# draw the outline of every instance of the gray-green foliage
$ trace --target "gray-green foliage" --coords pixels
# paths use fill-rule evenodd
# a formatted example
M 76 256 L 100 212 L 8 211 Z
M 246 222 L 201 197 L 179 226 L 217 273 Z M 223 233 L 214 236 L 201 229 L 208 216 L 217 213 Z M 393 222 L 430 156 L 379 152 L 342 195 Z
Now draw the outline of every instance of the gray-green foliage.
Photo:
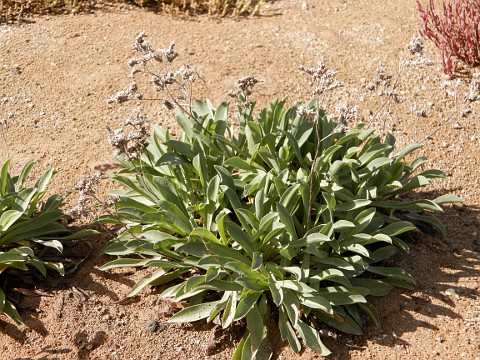
M 59 195 L 52 195 L 44 201 L 46 187 L 53 174 L 53 170 L 49 170 L 37 180 L 33 187 L 26 187 L 25 183 L 35 163 L 31 161 L 25 165 L 19 176 L 12 177 L 9 172 L 10 160 L 7 160 L 0 171 L 0 277 L 8 273 L 9 269 L 27 270 L 31 268 L 35 269 L 43 275 L 47 276 L 47 269 L 52 269 L 64 275 L 63 264 L 44 261 L 36 255 L 38 249 L 49 247 L 62 252 L 63 248 L 62 243 L 58 240 L 71 240 L 96 233 L 90 230 L 84 230 L 73 234 L 67 230 L 61 221 L 64 214 L 60 207 L 64 199 Z M 4 290 L 0 287 L 0 313 L 4 313 L 16 321 L 22 323 L 22 319 L 14 305 L 6 298 Z
M 422 156 L 408 163 L 406 156 L 421 146 L 412 144 L 395 155 L 394 150 L 395 138 L 389 134 L 383 139 L 372 130 L 365 130 L 360 126 L 345 132 L 313 102 L 308 106 L 317 112 L 315 121 L 296 114 L 296 107 L 286 108 L 285 100 L 273 102 L 254 119 L 253 112 L 254 104 L 241 104 L 237 115 L 238 129 L 229 121 L 228 102 L 216 108 L 208 101 L 195 101 L 192 118 L 179 112 L 176 119 L 183 132 L 177 140 L 164 129 L 154 125 L 150 144 L 138 160 L 120 159 L 124 170 L 111 176 L 128 190 L 113 192 L 119 196 L 115 214 L 102 217 L 98 222 L 124 224 L 124 231 L 108 243 L 103 252 L 120 257 L 104 265 L 103 269 L 122 267 L 147 267 L 153 270 L 131 289 L 130 296 L 135 295 L 148 285 L 165 285 L 164 297 L 188 301 L 189 306 L 174 315 L 170 322 L 212 321 L 217 317 L 224 328 L 242 319 L 246 324 L 246 331 L 235 352 L 234 359 L 253 359 L 267 339 L 268 323 L 276 320 L 282 337 L 297 352 L 301 350 L 300 336 L 306 345 L 324 356 L 330 352 L 322 343 L 314 324 L 321 322 L 346 333 L 361 334 L 364 313 L 379 323 L 377 311 L 368 301 L 368 296 L 384 296 L 395 286 L 410 288 L 415 280 L 403 269 L 384 266 L 384 261 L 401 249 L 408 252 L 408 246 L 399 235 L 417 229 L 411 221 L 428 223 L 444 234 L 444 226 L 429 213 L 442 210 L 440 204 L 459 200 L 446 195 L 433 200 L 402 200 L 401 196 L 428 184 L 431 179 L 445 176 L 438 170 L 420 170 L 427 160 Z M 312 167 L 318 149 L 318 158 Z

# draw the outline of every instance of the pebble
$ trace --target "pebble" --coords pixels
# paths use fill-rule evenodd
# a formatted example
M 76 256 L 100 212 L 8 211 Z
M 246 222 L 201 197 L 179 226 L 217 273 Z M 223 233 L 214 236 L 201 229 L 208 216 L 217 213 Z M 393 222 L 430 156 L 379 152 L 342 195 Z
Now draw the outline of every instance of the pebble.
M 150 320 L 146 322 L 145 326 L 144 326 L 147 331 L 151 332 L 162 331 L 165 327 L 166 326 L 154 320 Z
M 458 296 L 458 295 L 454 289 L 452 288 L 450 288 L 445 291 L 445 295 L 450 296 Z

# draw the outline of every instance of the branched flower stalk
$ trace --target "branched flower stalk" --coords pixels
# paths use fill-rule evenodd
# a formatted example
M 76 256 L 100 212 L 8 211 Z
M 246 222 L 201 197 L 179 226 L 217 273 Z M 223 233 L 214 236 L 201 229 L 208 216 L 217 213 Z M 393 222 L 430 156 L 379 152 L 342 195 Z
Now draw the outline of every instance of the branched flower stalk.
M 156 92 L 162 92 L 166 94 L 166 97 L 147 97 L 143 94 L 138 92 L 138 86 L 136 82 L 132 82 L 126 89 L 120 91 L 108 100 L 109 103 L 119 104 L 132 99 L 140 100 L 161 101 L 167 109 L 171 109 L 178 108 L 195 120 L 195 116 L 192 113 L 193 91 L 193 85 L 197 80 L 201 78 L 194 68 L 187 64 L 183 64 L 176 70 L 171 70 L 168 65 L 172 63 L 179 55 L 175 50 L 175 42 L 172 41 L 168 47 L 155 49 L 146 39 L 147 35 L 142 31 L 135 38 L 131 49 L 140 55 L 132 58 L 127 62 L 130 69 L 130 76 L 133 77 L 138 73 L 142 73 L 149 76 L 152 89 Z
M 314 118 L 311 111 L 302 107 L 297 109 L 297 114 L 303 114 L 314 121 L 317 142 L 315 152 L 312 163 L 310 173 L 310 190 L 307 225 L 307 232 L 311 227 L 311 218 L 313 207 L 313 190 L 315 175 L 315 169 L 321 146 L 322 141 L 338 132 L 344 132 L 347 128 L 342 119 L 335 131 L 323 138 L 321 138 L 319 131 L 319 123 L 321 119 L 320 111 L 321 107 L 319 105 L 320 101 L 320 97 L 326 93 L 343 86 L 344 84 L 338 80 L 336 78 L 337 71 L 328 69 L 323 61 L 318 61 L 317 66 L 315 67 L 307 67 L 303 65 L 300 66 L 300 70 L 310 75 L 315 87 L 312 94 L 315 99 L 317 112 Z
M 8 143 L 8 124 L 7 120 L 0 117 L 0 125 L 2 128 L 1 133 L 3 144 L 4 142 L 5 153 L 8 160 L 10 157 L 10 155 Z

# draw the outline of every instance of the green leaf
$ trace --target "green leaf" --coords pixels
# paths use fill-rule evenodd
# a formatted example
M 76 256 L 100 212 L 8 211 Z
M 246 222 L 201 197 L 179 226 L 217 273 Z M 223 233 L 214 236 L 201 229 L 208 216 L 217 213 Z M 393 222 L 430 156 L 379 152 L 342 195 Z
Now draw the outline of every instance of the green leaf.
M 463 200 L 455 195 L 447 194 L 448 195 L 443 195 L 438 197 L 433 200 L 435 203 L 439 205 L 451 203 L 459 203 L 463 202 Z
M 236 250 L 231 247 L 226 246 L 222 244 L 213 243 L 210 243 L 206 244 L 207 249 L 217 256 L 224 257 L 239 261 L 240 262 L 246 265 L 250 266 L 251 264 L 251 260 Z
M 136 295 L 146 287 L 166 273 L 164 269 L 160 268 L 150 274 L 145 276 L 133 286 L 127 296 L 128 297 L 132 297 Z
M 0 231 L 3 232 L 7 231 L 23 214 L 24 213 L 16 210 L 8 210 L 4 212 L 3 212 L 1 216 L 0 217 Z
M 396 160 L 397 161 L 402 160 L 405 156 L 418 149 L 423 147 L 423 145 L 414 143 L 407 146 L 397 155 Z
M 232 166 L 236 169 L 244 170 L 249 171 L 255 171 L 256 167 L 252 165 L 238 156 L 236 156 L 226 160 L 223 165 L 228 165 Z
M 256 279 L 247 277 L 242 277 L 242 276 L 235 279 L 235 282 L 241 285 L 250 290 L 252 290 L 258 292 L 262 292 L 267 290 L 268 288 L 268 284 L 260 279 Z
M 316 310 L 312 310 L 313 314 L 321 321 L 330 326 L 340 331 L 348 334 L 359 335 L 359 336 L 364 334 L 361 328 L 349 315 L 345 314 L 343 318 L 337 319 L 337 317 L 328 316 L 320 311 Z
M 27 180 L 28 176 L 36 162 L 35 160 L 30 160 L 23 168 L 20 175 L 18 177 L 15 182 L 15 191 L 18 192 L 22 189 L 25 181 Z
M 417 229 L 411 222 L 403 221 L 397 221 L 393 223 L 388 225 L 377 231 L 374 235 L 377 234 L 381 233 L 388 236 L 392 237 L 408 231 L 416 230 Z
M 439 232 L 442 236 L 446 237 L 446 230 L 444 226 L 440 220 L 432 216 L 423 215 L 415 214 L 411 213 L 413 214 L 408 214 L 405 216 L 413 221 L 417 221 L 425 223 L 435 228 L 435 230 Z
M 296 328 L 300 335 L 304 340 L 307 346 L 317 353 L 323 356 L 327 356 L 331 353 L 325 346 L 322 342 L 319 335 L 318 331 L 317 331 L 299 319 Z
M 193 151 L 189 145 L 181 141 L 174 140 L 170 140 L 164 143 L 166 145 L 181 155 L 184 156 L 190 160 L 194 160 L 193 159 L 195 155 Z
M 238 321 L 247 315 L 247 314 L 258 300 L 261 294 L 260 292 L 244 289 L 244 290 L 238 303 L 237 306 L 234 317 L 234 321 Z
M 268 283 L 272 296 L 274 303 L 278 306 L 282 305 L 283 299 L 283 292 L 281 284 L 277 281 L 272 273 L 269 273 L 268 279 Z
M 215 301 L 211 302 L 203 303 L 191 306 L 181 310 L 170 318 L 168 321 L 170 323 L 178 323 L 193 322 L 209 317 L 212 312 L 215 308 L 222 301 Z
M 330 301 L 325 298 L 321 296 L 308 294 L 304 294 L 301 300 L 303 306 L 306 306 L 312 309 L 319 309 L 327 313 L 329 313 L 333 314 L 333 309 L 330 303 Z
M 234 291 L 230 293 L 226 306 L 223 313 L 222 320 L 222 328 L 225 329 L 229 327 L 232 323 L 233 322 L 236 310 L 237 300 L 237 293 L 238 292 Z M 248 322 L 248 317 L 247 320 Z
M 51 179 L 54 173 L 54 171 L 53 169 L 49 169 L 45 174 L 38 179 L 34 186 L 37 190 L 38 193 L 43 193 L 45 190 L 47 185 Z
M 279 319 L 278 324 L 282 340 L 286 341 L 287 339 L 293 351 L 297 353 L 301 351 L 301 344 L 297 337 L 296 333 L 288 320 L 282 307 L 279 310 Z
M 282 204 L 278 203 L 276 205 L 279 217 L 282 222 L 285 226 L 287 231 L 294 241 L 298 239 L 296 232 L 294 223 L 292 217 L 288 211 Z
M 368 295 L 377 296 L 384 296 L 388 294 L 393 288 L 393 287 L 380 280 L 364 278 L 353 278 L 349 280 L 351 281 L 352 286 L 365 288 L 368 292 Z
M 370 317 L 373 321 L 376 326 L 380 326 L 380 318 L 377 309 L 372 304 L 368 303 L 361 303 L 363 304 L 359 304 L 360 308 L 366 312 Z
M 327 287 L 325 288 L 321 288 L 318 294 L 328 300 L 333 306 L 347 305 L 359 303 L 365 303 L 366 299 L 361 295 L 355 292 L 350 291 L 343 287 Z
M 262 316 L 261 315 L 256 304 L 254 304 L 246 316 L 247 328 L 251 336 L 251 345 L 252 353 L 256 353 L 259 348 L 263 338 L 263 328 L 264 328 Z
M 408 283 L 415 285 L 415 281 L 411 275 L 404 270 L 399 268 L 391 267 L 384 267 L 368 266 L 367 271 L 383 276 L 396 278 L 405 282 Z

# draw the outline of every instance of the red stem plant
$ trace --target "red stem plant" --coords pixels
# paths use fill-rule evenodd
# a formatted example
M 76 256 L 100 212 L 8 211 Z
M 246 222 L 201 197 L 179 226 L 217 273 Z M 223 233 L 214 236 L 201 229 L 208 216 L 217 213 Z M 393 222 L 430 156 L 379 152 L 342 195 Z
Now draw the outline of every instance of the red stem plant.
M 443 16 L 435 14 L 434 1 L 430 0 L 425 9 L 417 0 L 417 8 L 421 15 L 423 22 L 420 30 L 423 36 L 433 41 L 438 48 L 442 50 L 442 62 L 445 73 L 453 77 L 458 70 L 458 65 L 459 61 L 467 65 L 474 66 L 480 65 L 480 39 L 479 35 L 480 15 L 480 0 L 454 0 L 454 3 L 443 3 Z

